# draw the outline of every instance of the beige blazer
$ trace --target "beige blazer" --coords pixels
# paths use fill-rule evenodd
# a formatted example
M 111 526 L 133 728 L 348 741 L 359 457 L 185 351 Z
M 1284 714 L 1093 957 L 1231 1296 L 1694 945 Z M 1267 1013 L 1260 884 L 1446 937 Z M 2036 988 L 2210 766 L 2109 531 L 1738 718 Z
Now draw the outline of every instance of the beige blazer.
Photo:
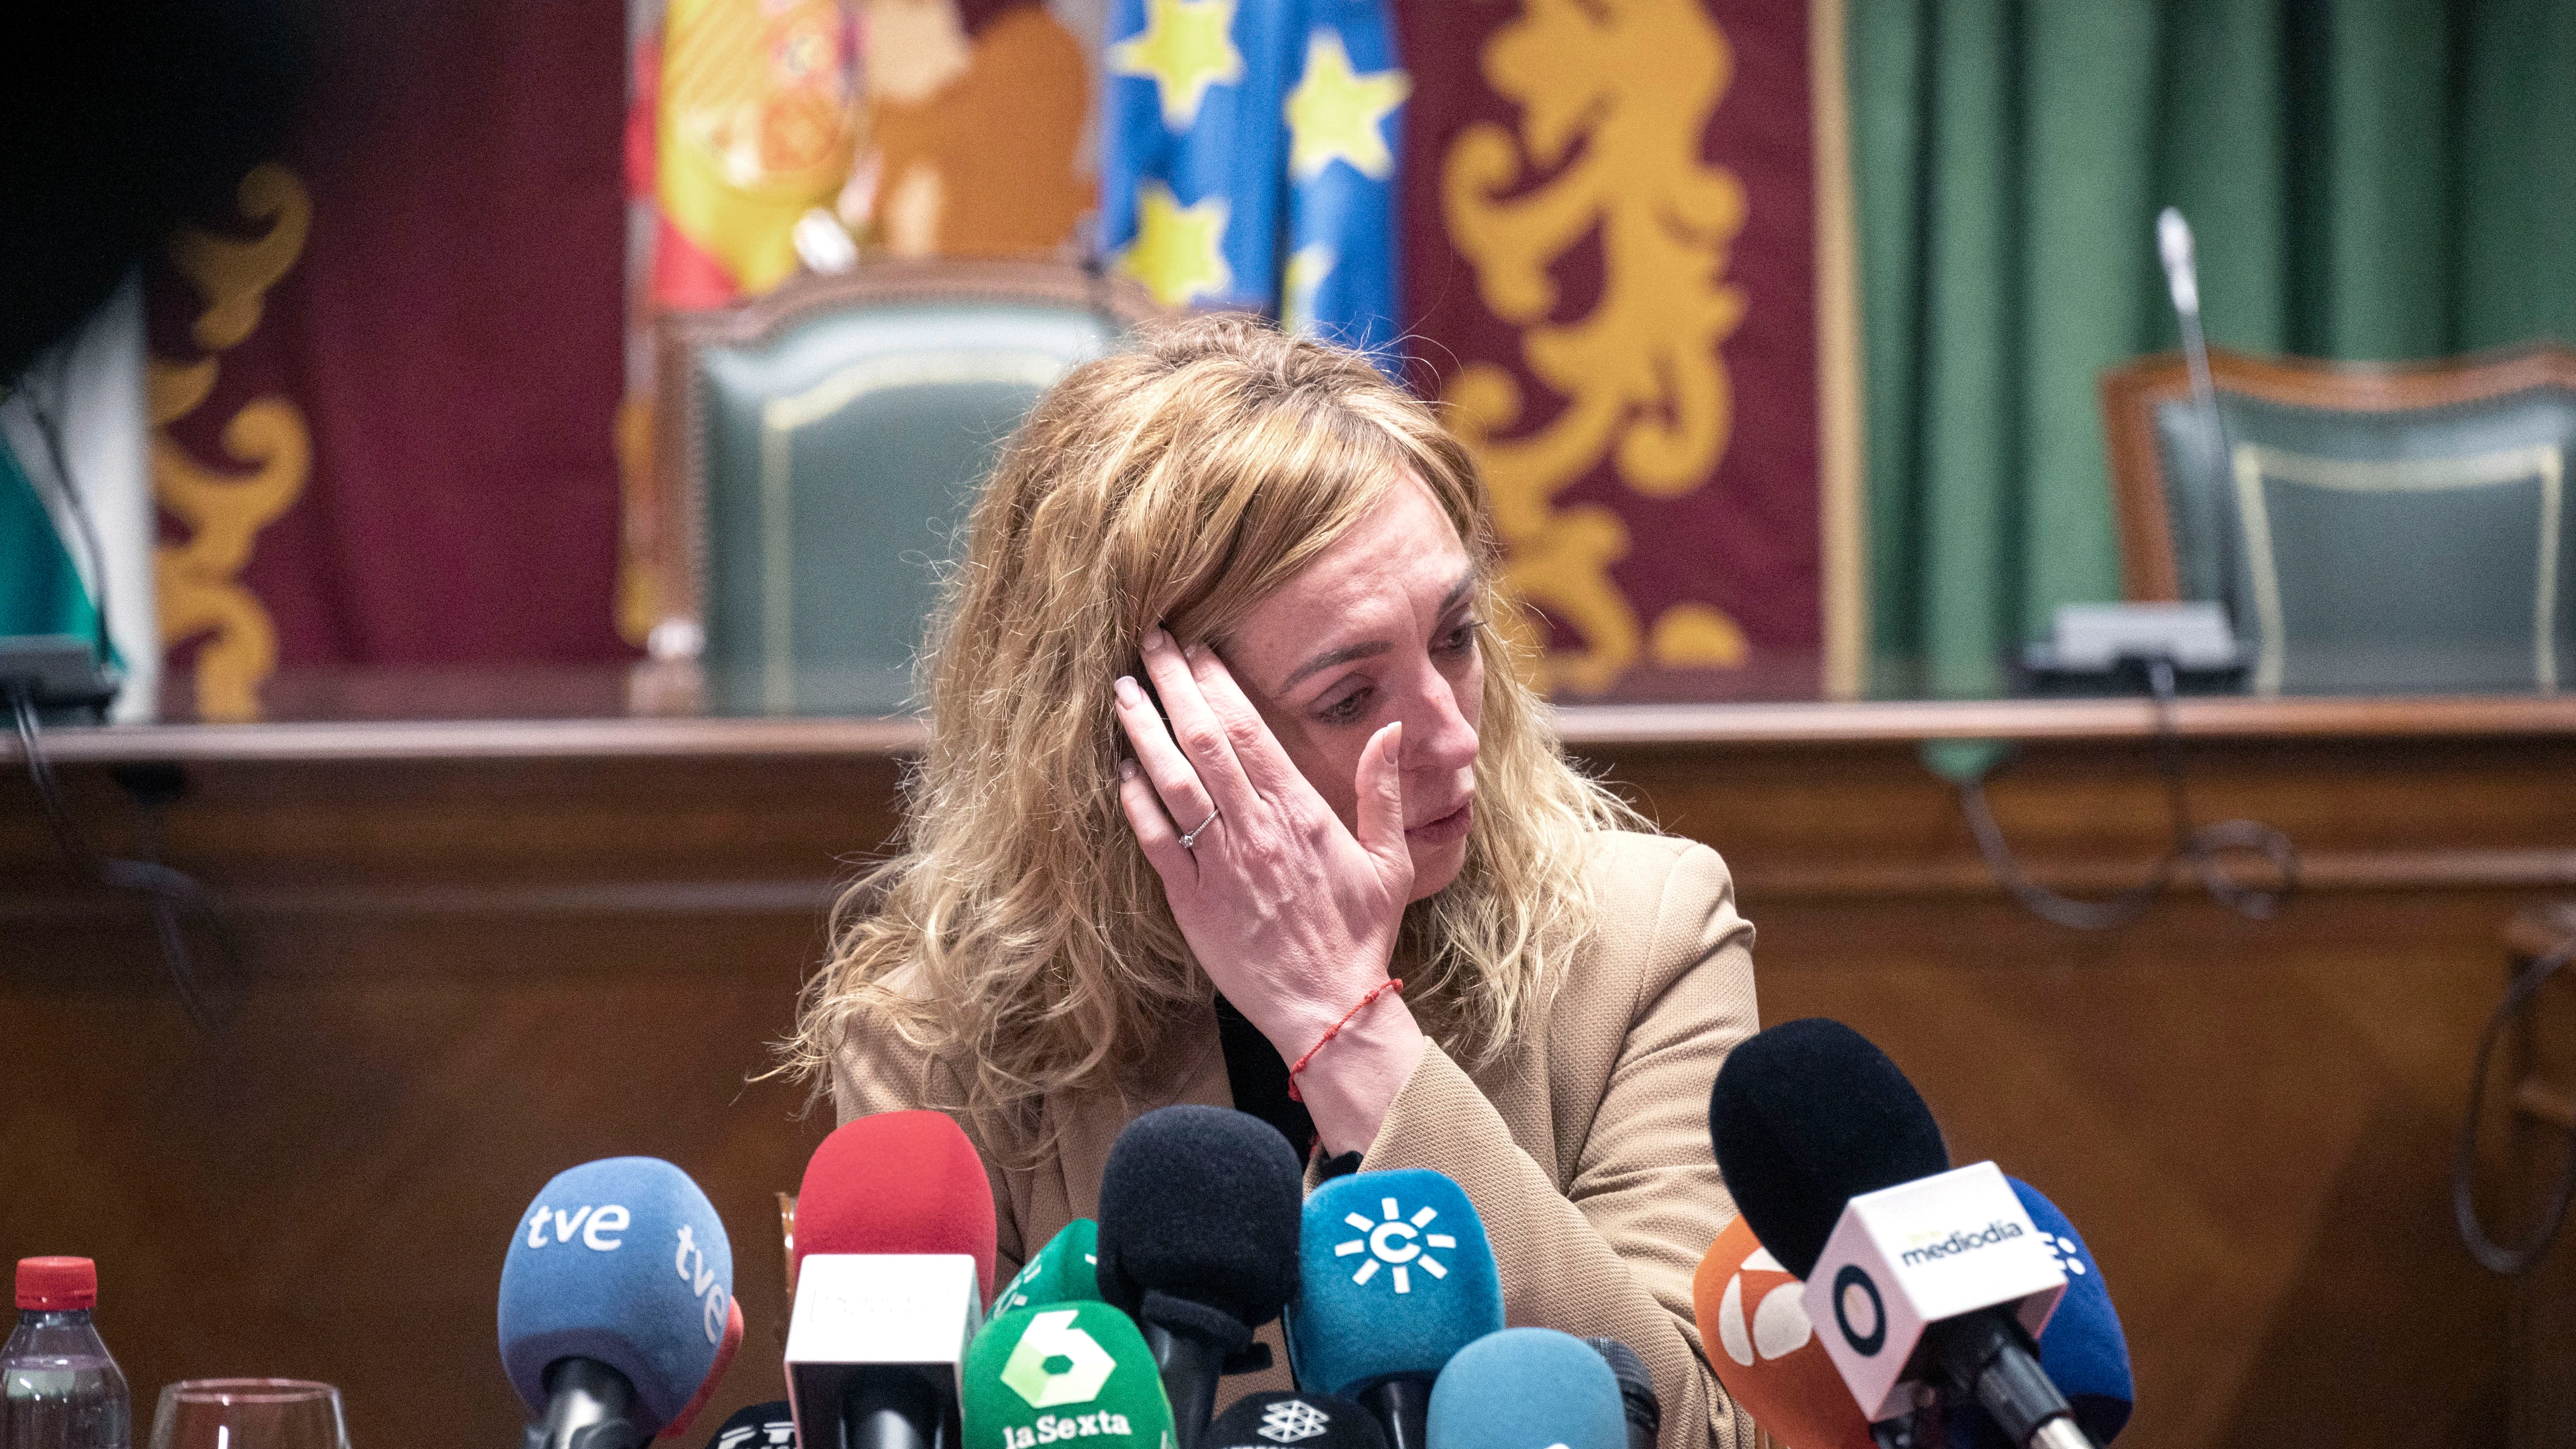
M 1594 865 L 1606 894 L 1605 922 L 1528 1038 L 1489 1068 L 1469 1073 L 1433 1043 L 1365 1152 L 1363 1170 L 1432 1167 L 1460 1182 L 1481 1216 L 1499 1266 L 1508 1322 L 1623 1340 L 1649 1365 L 1664 1412 L 1660 1449 L 1753 1449 L 1755 1429 L 1714 1380 L 1692 1315 L 1692 1277 L 1702 1254 L 1737 1212 L 1714 1163 L 1705 1116 L 1710 1088 L 1724 1054 L 1758 1027 L 1750 951 L 1754 929 L 1735 911 L 1730 876 L 1713 850 L 1678 838 L 1605 833 Z M 976 1142 L 994 1183 L 1003 1278 L 1073 1218 L 1095 1216 L 1105 1156 L 1132 1117 L 1175 1101 L 1232 1106 L 1212 1007 L 1149 1087 L 1048 1094 L 1039 1112 L 1058 1131 L 1051 1151 L 1031 1162 L 1023 1144 Z M 860 1027 L 836 1057 L 833 1090 L 840 1118 L 958 1099 L 941 1066 L 892 1033 Z M 1276 1323 L 1262 1330 L 1280 1368 L 1229 1381 L 1222 1396 L 1289 1385 Z

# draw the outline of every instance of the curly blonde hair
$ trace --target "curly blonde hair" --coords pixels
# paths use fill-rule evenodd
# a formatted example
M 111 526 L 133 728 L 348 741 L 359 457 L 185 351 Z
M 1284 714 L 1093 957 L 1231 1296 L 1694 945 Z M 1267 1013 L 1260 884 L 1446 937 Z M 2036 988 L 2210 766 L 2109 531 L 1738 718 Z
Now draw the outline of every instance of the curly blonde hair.
M 782 1065 L 820 1087 L 858 1017 L 871 1013 L 953 1071 L 965 1100 L 942 1104 L 988 1127 L 1019 1118 L 1047 1091 L 1110 1084 L 1154 1057 L 1168 1030 L 1212 996 L 1118 805 L 1116 765 L 1126 747 L 1111 710 L 1114 678 L 1138 672 L 1142 635 L 1160 622 L 1181 642 L 1215 641 L 1411 476 L 1426 485 L 1475 558 L 1479 613 L 1502 618 L 1483 484 L 1469 455 L 1423 404 L 1385 380 L 1360 355 L 1220 314 L 1147 328 L 1135 349 L 1076 367 L 1034 407 L 979 496 L 920 667 L 933 723 L 928 750 L 907 783 L 905 848 L 852 886 L 834 910 L 830 962 L 809 981 Z M 1427 1032 L 1465 1062 L 1487 1062 L 1515 1040 L 1598 916 L 1585 868 L 1594 832 L 1640 825 L 1633 811 L 1563 759 L 1540 702 L 1503 659 L 1488 659 L 1475 772 L 1478 806 L 1462 872 L 1450 886 L 1407 908 L 1394 968 Z

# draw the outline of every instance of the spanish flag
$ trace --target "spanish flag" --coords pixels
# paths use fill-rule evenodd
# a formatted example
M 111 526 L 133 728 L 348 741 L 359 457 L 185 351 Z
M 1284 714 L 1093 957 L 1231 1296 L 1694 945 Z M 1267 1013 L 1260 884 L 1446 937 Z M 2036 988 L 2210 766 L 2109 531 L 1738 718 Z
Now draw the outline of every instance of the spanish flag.
M 796 271 L 793 226 L 809 209 L 830 204 L 850 174 L 859 133 L 855 29 L 837 0 L 670 0 L 663 24 L 654 135 L 655 189 L 659 215 L 653 267 L 653 299 L 666 308 L 708 307 L 769 291 Z

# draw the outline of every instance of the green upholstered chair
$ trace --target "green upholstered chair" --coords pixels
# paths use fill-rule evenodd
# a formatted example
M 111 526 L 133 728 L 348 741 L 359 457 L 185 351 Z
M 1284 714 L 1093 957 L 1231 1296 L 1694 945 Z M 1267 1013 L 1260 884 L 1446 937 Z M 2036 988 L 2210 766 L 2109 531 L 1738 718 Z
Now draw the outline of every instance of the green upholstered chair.
M 669 317 L 660 335 L 654 482 L 641 550 L 651 563 L 657 657 L 702 655 L 707 702 L 722 711 L 890 713 L 908 706 L 911 665 L 967 503 L 1003 441 L 1039 396 L 1071 366 L 1119 347 L 1127 330 L 1154 310 L 1139 288 L 1067 265 L 1041 262 L 880 261 L 834 277 L 804 277 L 739 308 Z
M 2101 390 L 2121 526 L 2125 593 L 2134 600 L 2216 600 L 2227 605 L 2254 664 L 2251 686 L 2259 692 L 2313 693 L 2551 691 L 2576 678 L 2576 595 L 2567 493 L 2570 448 L 2576 445 L 2576 352 L 2545 347 L 2424 365 L 2366 366 L 2214 355 L 2212 369 L 2226 428 L 2224 466 L 2178 356 L 2146 360 L 2105 374 Z

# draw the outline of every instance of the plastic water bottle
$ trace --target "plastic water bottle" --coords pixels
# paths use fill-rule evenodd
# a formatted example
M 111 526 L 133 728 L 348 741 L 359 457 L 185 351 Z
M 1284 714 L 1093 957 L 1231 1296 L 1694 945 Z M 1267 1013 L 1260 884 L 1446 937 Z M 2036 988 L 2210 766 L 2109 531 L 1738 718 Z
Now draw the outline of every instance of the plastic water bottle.
M 15 1283 L 19 1322 L 0 1352 L 0 1449 L 131 1449 L 128 1383 L 93 1327 L 91 1312 L 98 1296 L 95 1262 L 80 1257 L 33 1257 L 18 1261 Z

